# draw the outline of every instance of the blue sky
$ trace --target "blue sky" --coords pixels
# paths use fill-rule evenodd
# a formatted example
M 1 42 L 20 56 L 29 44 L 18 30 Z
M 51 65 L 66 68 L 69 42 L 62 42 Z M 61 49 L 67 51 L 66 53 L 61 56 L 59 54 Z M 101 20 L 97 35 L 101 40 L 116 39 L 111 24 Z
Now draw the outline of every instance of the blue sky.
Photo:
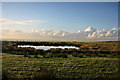
M 4 2 L 2 6 L 2 17 L 5 19 L 7 19 L 15 21 L 19 21 L 34 20 L 39 20 L 44 21 L 43 23 L 39 23 L 26 25 L 14 24 L 7 24 L 4 26 L 8 29 L 13 29 L 11 28 L 24 30 L 39 29 L 49 29 L 58 30 L 71 31 L 82 30 L 88 27 L 92 27 L 98 29 L 110 29 L 114 27 L 117 27 L 118 21 L 117 23 L 118 17 L 118 7 L 117 2 L 17 2 Z
M 119 0 L 1 0 L 4 2 L 119 2 Z

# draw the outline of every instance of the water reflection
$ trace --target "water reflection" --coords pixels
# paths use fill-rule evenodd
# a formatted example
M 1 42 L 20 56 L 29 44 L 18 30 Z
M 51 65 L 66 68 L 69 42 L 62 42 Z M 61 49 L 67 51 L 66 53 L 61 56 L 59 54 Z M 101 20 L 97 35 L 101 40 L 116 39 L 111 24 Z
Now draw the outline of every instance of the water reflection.
M 71 49 L 69 48 L 74 49 L 80 49 L 78 47 L 72 46 L 38 46 L 26 45 L 18 45 L 18 47 L 32 47 L 36 49 L 40 49 L 47 50 L 53 48 L 59 48 L 64 49 L 66 48 Z

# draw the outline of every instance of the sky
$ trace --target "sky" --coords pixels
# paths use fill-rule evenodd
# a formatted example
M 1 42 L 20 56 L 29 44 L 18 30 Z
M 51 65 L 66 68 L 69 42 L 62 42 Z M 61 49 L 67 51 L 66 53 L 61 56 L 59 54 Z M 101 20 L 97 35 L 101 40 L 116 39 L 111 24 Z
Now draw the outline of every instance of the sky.
M 36 30 L 47 30 L 64 31 L 69 32 L 71 33 L 80 30 L 84 30 L 89 27 L 90 27 L 101 30 L 104 29 L 109 30 L 107 29 L 117 28 L 118 26 L 118 3 L 116 2 L 3 2 L 2 5 L 2 18 L 1 23 L 3 23 L 3 29 L 8 30 L 24 31 L 25 32 Z
M 119 2 L 119 0 L 1 0 L 4 2 Z

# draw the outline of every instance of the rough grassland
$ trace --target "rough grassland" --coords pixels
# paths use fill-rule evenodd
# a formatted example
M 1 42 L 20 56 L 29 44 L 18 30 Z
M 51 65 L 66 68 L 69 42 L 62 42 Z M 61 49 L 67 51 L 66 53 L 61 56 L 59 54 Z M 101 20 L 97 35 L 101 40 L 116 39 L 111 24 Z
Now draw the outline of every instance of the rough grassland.
M 43 58 L 42 56 L 38 56 L 41 58 L 37 58 L 31 57 L 32 58 L 24 57 L 22 56 L 24 55 L 14 55 L 3 53 L 2 62 L 3 77 L 8 77 L 10 79 L 14 78 L 17 79 L 17 78 L 24 79 L 28 79 L 26 78 L 33 79 L 38 79 L 51 76 L 54 76 L 54 78 L 60 78 L 66 79 L 64 78 L 69 78 L 74 79 L 72 78 L 77 78 L 77 80 L 81 79 L 82 80 L 86 80 L 88 79 L 93 80 L 93 78 L 97 80 L 100 79 L 105 80 L 109 79 L 110 80 L 118 80 L 120 74 L 118 74 L 118 68 L 120 61 L 120 59 L 114 58 L 80 58 L 73 57 L 65 58 Z M 4 74 L 5 72 L 5 76 Z

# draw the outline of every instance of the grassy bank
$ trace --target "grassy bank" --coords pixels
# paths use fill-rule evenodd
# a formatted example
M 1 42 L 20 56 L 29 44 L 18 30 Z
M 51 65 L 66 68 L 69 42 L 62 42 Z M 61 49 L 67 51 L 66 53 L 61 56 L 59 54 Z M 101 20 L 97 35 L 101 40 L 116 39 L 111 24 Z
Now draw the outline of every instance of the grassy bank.
M 63 79 L 61 78 L 73 79 L 73 78 L 85 80 L 91 79 L 90 80 L 94 79 L 98 80 L 98 79 L 102 80 L 100 79 L 108 80 L 106 79 L 114 80 L 118 79 L 120 74 L 118 74 L 118 68 L 120 61 L 120 59 L 114 58 L 94 57 L 96 58 L 81 58 L 75 57 L 61 58 L 43 58 L 43 57 L 39 55 L 39 58 L 34 58 L 33 54 L 30 58 L 29 58 L 22 55 L 15 55 L 3 53 L 3 61 L 2 65 L 3 73 L 3 78 L 16 79 L 20 78 L 21 79 L 31 79 L 35 80 L 38 79 L 38 80 L 42 78 L 58 78 Z

